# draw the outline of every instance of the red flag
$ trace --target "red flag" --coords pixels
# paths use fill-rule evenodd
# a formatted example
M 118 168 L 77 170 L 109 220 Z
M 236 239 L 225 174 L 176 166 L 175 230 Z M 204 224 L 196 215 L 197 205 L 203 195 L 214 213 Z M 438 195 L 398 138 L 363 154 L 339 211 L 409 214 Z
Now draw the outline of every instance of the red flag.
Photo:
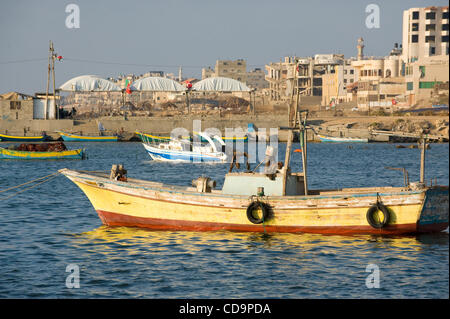
M 127 78 L 126 82 L 127 86 L 126 89 L 126 93 L 128 94 L 132 94 L 132 92 L 130 88 L 131 83 Z

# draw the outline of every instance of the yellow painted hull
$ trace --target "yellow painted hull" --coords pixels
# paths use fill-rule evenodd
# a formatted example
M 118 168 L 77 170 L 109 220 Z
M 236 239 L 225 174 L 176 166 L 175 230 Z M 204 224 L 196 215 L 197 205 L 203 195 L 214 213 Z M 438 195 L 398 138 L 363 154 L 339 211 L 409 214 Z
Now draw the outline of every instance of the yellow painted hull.
M 251 200 L 246 196 L 226 195 L 219 193 L 202 193 L 175 187 L 165 188 L 155 183 L 140 184 L 111 181 L 105 178 L 88 178 L 61 171 L 82 189 L 91 202 L 104 224 L 112 226 L 133 226 L 157 229 L 204 230 L 228 230 L 243 231 L 337 233 L 345 234 L 364 233 L 387 234 L 397 234 L 414 233 L 420 231 L 420 223 L 426 191 L 408 192 L 398 192 L 391 194 L 381 194 L 384 204 L 388 207 L 391 217 L 388 225 L 380 229 L 370 226 L 367 220 L 367 211 L 377 199 L 377 194 L 367 194 L 335 196 L 304 196 L 266 197 L 262 199 L 271 209 L 271 216 L 261 224 L 255 224 L 249 221 L 246 212 Z M 444 230 L 448 225 L 448 210 L 430 224 L 429 231 Z
M 84 149 L 69 150 L 57 152 L 44 152 L 24 151 L 12 150 L 0 148 L 0 159 L 29 159 L 33 160 L 33 159 L 37 160 L 42 159 L 40 160 L 47 159 L 84 159 Z

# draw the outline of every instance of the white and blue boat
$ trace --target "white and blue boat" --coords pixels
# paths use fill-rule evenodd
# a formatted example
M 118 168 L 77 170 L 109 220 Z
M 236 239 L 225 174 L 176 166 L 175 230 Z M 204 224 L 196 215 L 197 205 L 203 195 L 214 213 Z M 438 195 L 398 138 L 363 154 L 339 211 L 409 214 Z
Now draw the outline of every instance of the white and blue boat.
M 344 143 L 368 143 L 368 139 L 366 138 L 345 137 L 340 137 L 326 136 L 318 134 L 317 135 L 321 142 L 325 142 Z
M 185 162 L 208 162 L 223 163 L 227 161 L 227 156 L 225 153 L 225 144 L 221 138 L 217 136 L 212 136 L 212 137 L 205 133 L 197 133 L 200 137 L 198 142 L 185 139 L 165 138 L 160 138 L 153 136 L 147 139 L 148 134 L 140 134 L 145 149 L 149 155 L 153 160 L 162 161 Z M 206 141 L 206 143 L 203 143 L 199 140 Z

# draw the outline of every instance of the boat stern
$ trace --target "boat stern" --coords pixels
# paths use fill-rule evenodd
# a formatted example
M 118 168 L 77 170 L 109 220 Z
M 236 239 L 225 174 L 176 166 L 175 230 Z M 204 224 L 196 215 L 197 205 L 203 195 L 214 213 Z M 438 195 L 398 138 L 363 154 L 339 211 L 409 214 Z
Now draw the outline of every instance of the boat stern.
M 449 208 L 449 188 L 445 186 L 436 186 L 426 190 L 425 195 L 424 201 L 420 215 L 419 221 L 418 219 L 417 224 L 417 232 L 437 232 L 442 231 L 448 228 Z

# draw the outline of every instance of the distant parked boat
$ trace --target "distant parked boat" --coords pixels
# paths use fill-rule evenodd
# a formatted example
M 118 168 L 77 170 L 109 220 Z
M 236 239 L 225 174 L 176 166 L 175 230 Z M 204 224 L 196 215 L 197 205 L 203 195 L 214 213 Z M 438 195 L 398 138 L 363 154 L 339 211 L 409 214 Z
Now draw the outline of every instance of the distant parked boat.
M 321 141 L 322 142 L 326 142 L 345 143 L 368 143 L 368 139 L 366 138 L 343 137 L 336 137 L 328 136 L 317 134 L 317 135 Z
M 58 131 L 58 132 L 64 141 L 69 142 L 117 142 L 118 140 L 118 136 L 85 136 L 66 133 Z
M 38 142 L 45 141 L 47 138 L 48 137 L 44 135 L 40 136 L 15 136 L 0 134 L 0 141 L 22 142 Z
M 85 150 L 83 149 L 67 150 L 62 142 L 58 143 L 48 144 L 45 143 L 41 144 L 22 144 L 18 147 L 10 148 L 0 148 L 0 159 L 14 159 L 31 160 L 36 159 L 40 160 L 57 159 L 85 159 Z

